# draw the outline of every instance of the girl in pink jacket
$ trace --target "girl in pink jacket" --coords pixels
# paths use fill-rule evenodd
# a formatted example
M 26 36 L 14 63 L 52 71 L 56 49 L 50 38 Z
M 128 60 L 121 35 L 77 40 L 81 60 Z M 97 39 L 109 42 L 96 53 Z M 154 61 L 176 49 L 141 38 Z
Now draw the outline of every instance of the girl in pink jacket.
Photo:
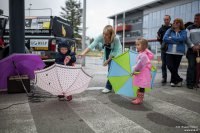
M 152 60 L 154 56 L 152 52 L 148 50 L 148 42 L 147 40 L 143 38 L 140 38 L 136 40 L 136 47 L 139 54 L 136 60 L 136 65 L 133 66 L 133 76 L 134 80 L 133 81 L 133 85 L 139 87 L 138 91 L 137 92 L 137 98 L 132 101 L 133 104 L 141 104 L 143 102 L 144 96 L 145 88 L 151 88 L 151 64 L 150 60 Z M 137 75 L 136 72 L 139 72 Z

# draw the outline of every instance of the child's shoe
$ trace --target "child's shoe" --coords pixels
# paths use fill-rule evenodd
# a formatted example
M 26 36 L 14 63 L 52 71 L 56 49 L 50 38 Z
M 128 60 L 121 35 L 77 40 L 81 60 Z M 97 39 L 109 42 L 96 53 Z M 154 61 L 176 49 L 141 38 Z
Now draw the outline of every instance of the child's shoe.
M 139 88 L 136 93 L 137 97 L 133 98 L 133 100 L 132 101 L 136 99 L 137 99 L 139 90 Z
M 72 99 L 72 95 L 70 95 L 66 97 L 67 102 L 68 101 L 71 101 Z
M 58 95 L 58 100 L 60 101 L 64 101 L 65 100 L 64 97 L 66 96 L 62 95 Z
M 138 92 L 137 97 L 136 99 L 132 101 L 132 104 L 136 104 L 134 105 L 141 104 L 143 101 L 144 97 L 144 93 L 140 92 Z

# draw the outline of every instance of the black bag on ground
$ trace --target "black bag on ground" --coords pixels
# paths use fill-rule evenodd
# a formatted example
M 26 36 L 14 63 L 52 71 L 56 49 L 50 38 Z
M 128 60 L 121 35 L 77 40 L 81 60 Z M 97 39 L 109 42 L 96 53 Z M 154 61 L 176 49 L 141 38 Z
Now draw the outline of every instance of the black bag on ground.
M 10 93 L 25 93 L 24 87 L 28 90 L 26 91 L 30 92 L 30 80 L 27 75 L 21 75 L 23 76 L 18 77 L 20 76 L 12 76 L 8 77 L 7 82 L 7 89 L 8 87 L 7 92 Z M 23 80 L 23 84 L 22 83 Z M 24 84 L 24 86 L 22 85 Z

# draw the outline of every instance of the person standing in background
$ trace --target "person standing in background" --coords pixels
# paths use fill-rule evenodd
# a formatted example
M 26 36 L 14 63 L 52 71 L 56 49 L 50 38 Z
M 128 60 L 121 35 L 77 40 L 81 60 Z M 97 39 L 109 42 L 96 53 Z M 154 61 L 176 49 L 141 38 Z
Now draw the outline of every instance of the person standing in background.
M 188 48 L 186 56 L 188 60 L 188 65 L 187 74 L 186 78 L 187 86 L 188 89 L 192 89 L 198 87 L 198 83 L 195 82 L 195 71 L 196 59 L 198 51 L 200 51 L 200 13 L 197 13 L 194 18 L 194 24 L 187 27 L 187 44 Z
M 178 18 L 176 18 L 173 23 L 173 24 L 172 28 L 168 29 L 165 34 L 163 38 L 164 44 L 165 42 L 168 46 L 166 53 L 167 54 L 166 56 L 167 62 L 167 66 L 171 74 L 171 79 L 170 83 L 172 87 L 181 87 L 183 79 L 179 76 L 178 72 L 178 68 L 179 68 L 182 57 L 185 53 L 185 46 L 187 38 L 187 33 L 184 26 L 183 21 L 182 19 Z
M 165 15 L 164 18 L 164 23 L 158 31 L 157 34 L 157 40 L 160 42 L 161 46 L 163 42 L 163 38 L 167 30 L 172 27 L 171 22 L 170 24 L 171 18 L 169 15 Z M 162 67 L 161 66 L 162 72 L 162 81 L 161 81 L 164 85 L 167 81 L 167 71 L 166 56 L 166 51 L 162 49 L 161 48 L 161 53 Z

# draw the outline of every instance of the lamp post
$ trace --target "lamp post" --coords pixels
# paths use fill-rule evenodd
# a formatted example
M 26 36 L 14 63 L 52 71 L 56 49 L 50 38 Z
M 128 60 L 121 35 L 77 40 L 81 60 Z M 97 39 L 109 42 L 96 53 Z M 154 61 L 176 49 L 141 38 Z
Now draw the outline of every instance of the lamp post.
M 114 26 L 115 29 L 115 34 L 117 34 L 117 15 L 115 15 L 115 25 L 114 23 L 115 27 Z
M 83 24 L 82 37 L 82 49 L 83 51 L 86 47 L 85 42 L 86 44 L 86 0 L 83 0 L 83 10 L 82 14 L 83 20 Z M 85 66 L 85 57 L 83 57 L 82 66 Z
M 122 50 L 123 54 L 125 50 L 125 24 L 126 26 L 125 21 L 125 11 L 123 14 L 123 45 Z
M 30 17 L 30 12 L 32 4 L 30 2 L 29 7 L 29 15 Z

